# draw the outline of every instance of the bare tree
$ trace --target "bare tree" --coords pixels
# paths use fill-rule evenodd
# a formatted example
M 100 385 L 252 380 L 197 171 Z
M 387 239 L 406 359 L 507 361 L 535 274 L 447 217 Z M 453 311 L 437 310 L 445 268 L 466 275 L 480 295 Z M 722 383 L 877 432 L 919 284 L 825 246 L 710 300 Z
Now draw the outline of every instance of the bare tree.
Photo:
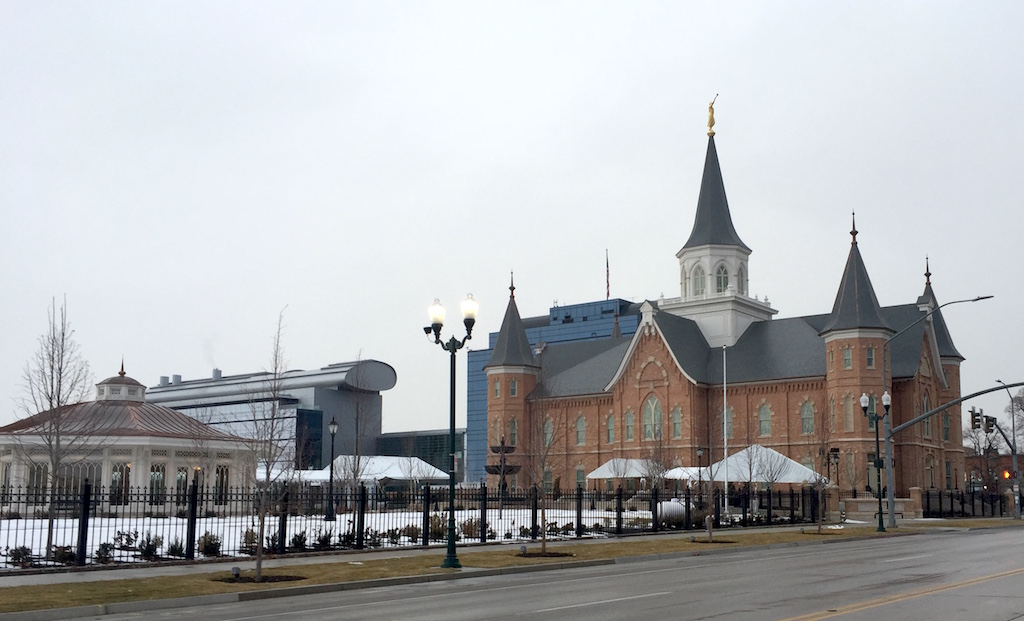
M 284 310 L 278 316 L 277 327 L 273 337 L 270 363 L 262 388 L 249 396 L 250 418 L 247 422 L 249 451 L 255 466 L 251 471 L 255 474 L 254 487 L 256 491 L 258 530 L 256 541 L 256 568 L 255 581 L 261 582 L 267 513 L 282 500 L 294 470 L 294 413 L 286 412 L 282 406 L 283 381 L 287 366 L 285 361 L 281 342 Z
M 670 458 L 668 449 L 665 440 L 662 426 L 659 421 L 653 430 L 653 442 L 648 449 L 646 457 L 643 462 L 644 475 L 650 486 L 651 490 L 663 488 L 665 474 L 669 469 L 668 463 Z
M 565 456 L 564 443 L 567 431 L 565 420 L 557 421 L 553 418 L 535 411 L 527 418 L 524 439 L 519 448 L 522 449 L 522 467 L 520 472 L 524 474 L 529 485 L 540 488 L 539 506 L 541 511 L 541 554 L 547 553 L 547 522 L 546 518 L 547 498 L 551 491 L 548 487 L 549 483 L 553 487 L 555 483 L 554 476 L 556 462 L 560 458 L 563 463 Z
M 75 417 L 73 405 L 86 399 L 92 382 L 88 363 L 81 357 L 80 350 L 67 316 L 66 299 L 58 309 L 53 299 L 49 310 L 47 331 L 38 338 L 38 348 L 23 371 L 23 386 L 25 394 L 20 403 L 24 424 L 20 432 L 11 434 L 26 465 L 38 474 L 39 468 L 33 464 L 33 454 L 44 454 L 47 459 L 44 477 L 35 477 L 39 485 L 45 484 L 48 490 L 46 558 L 52 558 L 54 522 L 56 517 L 59 481 L 65 468 L 75 461 L 81 461 L 103 449 L 97 443 L 101 440 L 93 434 L 97 422 Z
M 966 429 L 963 435 L 965 445 L 972 449 L 981 468 L 980 477 L 980 483 L 986 488 L 998 491 L 999 487 L 999 479 L 997 473 L 1000 449 L 1004 443 L 996 430 L 986 434 L 983 427 L 976 429 Z M 979 482 L 976 478 L 975 483 Z
M 824 512 L 827 505 L 826 501 L 826 494 L 830 483 L 827 477 L 820 473 L 829 472 L 832 443 L 833 442 L 835 422 L 827 408 L 820 408 L 820 412 L 813 417 L 813 439 L 808 449 L 807 458 L 813 462 L 818 476 L 811 482 L 813 487 L 818 492 L 819 504 L 817 527 L 817 533 L 822 533 Z

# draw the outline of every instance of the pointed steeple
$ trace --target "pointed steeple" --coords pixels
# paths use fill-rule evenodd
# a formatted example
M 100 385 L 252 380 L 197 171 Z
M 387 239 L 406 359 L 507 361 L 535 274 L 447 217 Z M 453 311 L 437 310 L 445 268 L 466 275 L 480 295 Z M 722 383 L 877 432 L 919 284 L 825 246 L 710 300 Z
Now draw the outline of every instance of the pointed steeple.
M 964 360 L 963 356 L 957 350 L 942 316 L 941 310 L 937 310 L 930 316 L 940 356 L 944 358 L 950 357 Z M 930 280 L 931 273 L 928 264 L 928 259 L 926 256 L 925 288 L 923 293 L 918 300 L 918 305 L 922 312 L 931 312 L 931 309 L 936 309 L 940 306 L 934 293 Z
M 509 287 L 510 297 L 506 313 L 497 337 L 491 358 L 484 368 L 506 366 L 531 367 L 537 367 L 514 297 L 514 279 L 512 279 Z
M 619 324 L 619 319 L 618 312 L 616 312 L 614 318 L 614 322 L 610 338 L 615 339 L 622 338 L 622 333 Z
M 858 247 L 856 237 L 858 233 L 856 229 L 854 215 L 854 223 L 851 233 L 851 248 L 838 293 L 828 322 L 822 330 L 822 334 L 840 330 L 871 328 L 892 330 L 883 316 Z
M 713 134 L 709 139 L 694 225 L 689 238 L 683 249 L 712 244 L 717 245 L 737 246 L 749 253 L 750 249 L 740 239 L 733 225 L 728 204 Z

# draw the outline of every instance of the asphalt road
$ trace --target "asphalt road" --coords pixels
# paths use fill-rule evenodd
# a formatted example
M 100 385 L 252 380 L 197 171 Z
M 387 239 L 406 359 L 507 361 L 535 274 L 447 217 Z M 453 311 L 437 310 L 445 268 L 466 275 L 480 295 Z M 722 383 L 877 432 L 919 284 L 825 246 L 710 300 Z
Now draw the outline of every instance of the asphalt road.
M 454 621 L 556 619 L 560 621 L 698 619 L 758 620 L 781 619 L 841 619 L 845 621 L 867 619 L 967 619 L 974 621 L 1024 619 L 1024 563 L 1020 562 L 1024 533 L 1016 528 L 969 531 L 939 531 L 924 535 L 761 550 L 749 550 L 664 560 L 645 560 L 614 565 L 494 577 L 469 577 L 460 580 L 210 606 L 97 617 L 109 621 L 135 619 L 191 619 L 245 621 L 303 619 L 360 621 L 441 620 Z

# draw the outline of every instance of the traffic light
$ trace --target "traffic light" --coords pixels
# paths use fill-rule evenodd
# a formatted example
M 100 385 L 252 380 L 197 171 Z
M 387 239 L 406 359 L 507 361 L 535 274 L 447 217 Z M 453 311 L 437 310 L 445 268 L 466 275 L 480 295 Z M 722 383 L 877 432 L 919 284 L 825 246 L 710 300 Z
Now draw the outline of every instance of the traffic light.
M 1011 475 L 1009 471 L 1008 470 L 1004 470 L 1003 473 L 1003 478 L 1005 479 L 1009 479 Z
M 991 433 L 995 430 L 996 426 L 996 417 L 984 416 L 984 429 L 985 433 Z
M 981 428 L 981 412 L 977 411 L 972 407 L 970 410 L 971 420 L 971 429 L 975 430 Z

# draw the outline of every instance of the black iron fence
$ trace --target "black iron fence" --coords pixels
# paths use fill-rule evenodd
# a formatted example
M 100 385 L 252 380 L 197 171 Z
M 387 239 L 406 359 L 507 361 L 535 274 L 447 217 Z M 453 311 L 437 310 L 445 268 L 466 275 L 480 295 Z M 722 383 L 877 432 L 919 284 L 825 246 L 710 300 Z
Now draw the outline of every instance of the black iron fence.
M 927 518 L 989 517 L 1003 516 L 1007 514 L 1008 509 L 1006 496 L 1002 494 L 977 491 L 950 490 L 946 491 L 932 489 L 922 492 L 922 515 Z
M 670 529 L 701 529 L 710 515 L 716 528 L 817 521 L 820 503 L 817 489 L 807 488 L 778 491 L 730 491 L 727 502 L 720 489 L 704 496 L 686 490 L 679 498 L 661 498 L 658 490 L 635 493 L 620 489 L 609 493 L 579 489 L 566 493 L 544 493 L 534 489 L 501 492 L 484 487 L 457 489 L 454 507 L 449 507 L 447 489 L 428 487 L 387 491 L 363 487 L 338 490 L 333 497 L 333 512 L 324 489 L 296 484 L 278 485 L 268 489 L 248 488 L 202 487 L 195 482 L 183 488 L 96 488 L 86 482 L 79 492 L 58 494 L 51 506 L 39 490 L 15 487 L 0 489 L 0 567 L 100 564 L 253 555 L 261 540 L 267 554 L 441 544 L 447 540 L 447 512 L 454 509 L 459 541 L 464 542 L 626 535 Z M 260 526 L 261 505 L 265 509 L 262 532 Z

